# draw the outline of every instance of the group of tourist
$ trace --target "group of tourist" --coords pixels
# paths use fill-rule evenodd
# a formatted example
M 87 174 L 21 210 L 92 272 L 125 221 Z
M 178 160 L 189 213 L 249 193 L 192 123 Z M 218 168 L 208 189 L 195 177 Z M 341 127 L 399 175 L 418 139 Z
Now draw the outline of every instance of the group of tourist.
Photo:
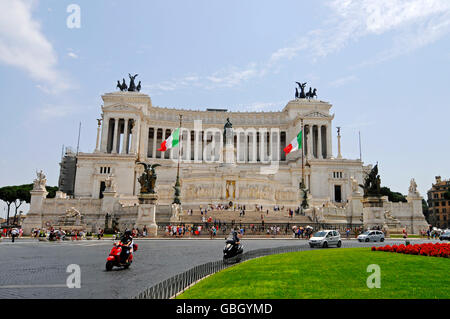
M 21 237 L 23 236 L 23 232 L 22 228 L 15 228 L 17 227 L 8 228 L 4 227 L 6 228 L 1 229 L 0 237 L 11 238 L 12 242 L 14 242 L 16 238 Z
M 313 227 L 309 226 L 304 227 L 302 226 L 296 227 L 298 226 L 293 226 L 292 229 L 295 238 L 302 239 L 304 238 L 309 239 L 311 236 L 313 232 Z
M 200 236 L 203 228 L 201 225 L 195 226 L 191 225 L 187 225 L 181 224 L 183 225 L 167 225 L 165 228 L 165 235 L 171 237 L 181 238 L 187 236 Z
M 51 241 L 64 240 L 80 240 L 84 239 L 88 236 L 92 236 L 92 233 L 81 230 L 69 230 L 55 229 L 52 227 L 47 228 L 33 228 L 31 231 L 31 238 L 45 238 Z
M 212 216 L 208 217 L 208 213 L 212 211 L 231 210 L 239 212 L 239 217 L 245 217 L 246 213 L 246 205 L 235 204 L 231 205 L 221 204 L 210 204 L 204 209 L 201 204 L 199 207 L 200 215 L 200 221 L 203 223 L 211 223 L 211 217 Z M 294 215 L 305 215 L 304 211 L 299 207 L 295 208 L 297 209 L 289 208 L 287 209 L 288 217 L 289 219 L 293 219 Z M 261 221 L 264 221 L 264 215 L 269 216 L 269 209 L 264 209 L 263 205 L 255 204 L 255 211 L 262 212 L 260 215 Z M 273 208 L 273 212 L 284 211 L 286 208 L 275 205 Z M 189 216 L 193 216 L 194 212 L 192 208 L 186 210 L 186 214 Z

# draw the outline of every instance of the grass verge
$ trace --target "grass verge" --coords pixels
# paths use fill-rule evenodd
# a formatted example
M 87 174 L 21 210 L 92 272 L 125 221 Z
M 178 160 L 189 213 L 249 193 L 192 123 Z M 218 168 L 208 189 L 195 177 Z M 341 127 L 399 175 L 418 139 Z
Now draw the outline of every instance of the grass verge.
M 372 251 L 368 248 L 350 248 L 348 249 L 322 249 L 268 256 L 251 260 L 224 270 L 203 280 L 177 297 L 181 299 L 299 299 L 308 298 L 320 299 L 387 298 L 450 298 L 450 259 Z M 381 272 L 381 288 L 368 288 L 366 282 L 371 273 L 366 272 L 369 264 L 376 264 L 380 266 Z

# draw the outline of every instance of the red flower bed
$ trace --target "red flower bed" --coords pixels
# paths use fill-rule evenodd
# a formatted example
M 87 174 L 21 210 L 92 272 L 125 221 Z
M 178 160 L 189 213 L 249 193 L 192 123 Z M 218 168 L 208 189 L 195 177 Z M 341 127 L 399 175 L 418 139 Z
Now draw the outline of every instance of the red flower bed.
M 405 254 L 418 255 L 439 257 L 450 258 L 450 244 L 446 243 L 427 243 L 423 244 L 419 244 L 409 245 L 405 246 L 404 244 L 398 245 L 387 245 L 383 247 L 376 247 L 374 246 L 370 249 L 373 251 L 380 251 L 401 253 Z

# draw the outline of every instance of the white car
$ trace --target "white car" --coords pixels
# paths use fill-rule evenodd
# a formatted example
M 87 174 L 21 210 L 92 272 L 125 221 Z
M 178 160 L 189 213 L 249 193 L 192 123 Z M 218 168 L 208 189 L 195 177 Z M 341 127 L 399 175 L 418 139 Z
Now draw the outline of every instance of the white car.
M 342 244 L 340 234 L 338 231 L 332 230 L 322 230 L 317 232 L 309 239 L 309 243 L 310 247 L 321 247 L 326 248 L 332 245 L 336 245 L 337 247 L 341 247 Z
M 367 242 L 374 241 L 374 242 L 378 241 L 383 242 L 385 238 L 384 234 L 382 231 L 376 230 L 369 230 L 359 235 L 357 238 L 359 242 Z

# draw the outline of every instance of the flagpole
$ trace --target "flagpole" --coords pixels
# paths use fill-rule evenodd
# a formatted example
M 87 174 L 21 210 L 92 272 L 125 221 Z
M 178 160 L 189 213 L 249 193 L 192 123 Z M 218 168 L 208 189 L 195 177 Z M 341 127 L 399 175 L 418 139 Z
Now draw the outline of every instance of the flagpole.
M 359 145 L 360 157 L 360 161 L 362 161 L 361 145 L 361 135 L 359 130 Z
M 182 136 L 181 128 L 182 124 L 182 114 L 179 114 L 180 121 L 179 124 L 179 151 L 178 158 L 177 175 L 177 181 L 179 177 L 180 162 L 181 154 Z
M 178 157 L 177 172 L 176 181 L 174 189 L 175 189 L 175 194 L 173 203 L 181 205 L 181 202 L 179 197 L 181 192 L 180 191 L 180 183 L 179 179 L 180 161 L 181 156 L 182 136 L 181 128 L 182 124 L 182 114 L 179 114 L 180 121 L 179 124 L 179 142 L 178 144 L 179 148 Z
M 304 143 L 303 139 L 304 141 L 303 123 L 303 119 L 301 119 L 301 129 L 302 139 L 301 143 L 302 143 L 301 147 L 302 153 L 302 188 L 304 188 Z

